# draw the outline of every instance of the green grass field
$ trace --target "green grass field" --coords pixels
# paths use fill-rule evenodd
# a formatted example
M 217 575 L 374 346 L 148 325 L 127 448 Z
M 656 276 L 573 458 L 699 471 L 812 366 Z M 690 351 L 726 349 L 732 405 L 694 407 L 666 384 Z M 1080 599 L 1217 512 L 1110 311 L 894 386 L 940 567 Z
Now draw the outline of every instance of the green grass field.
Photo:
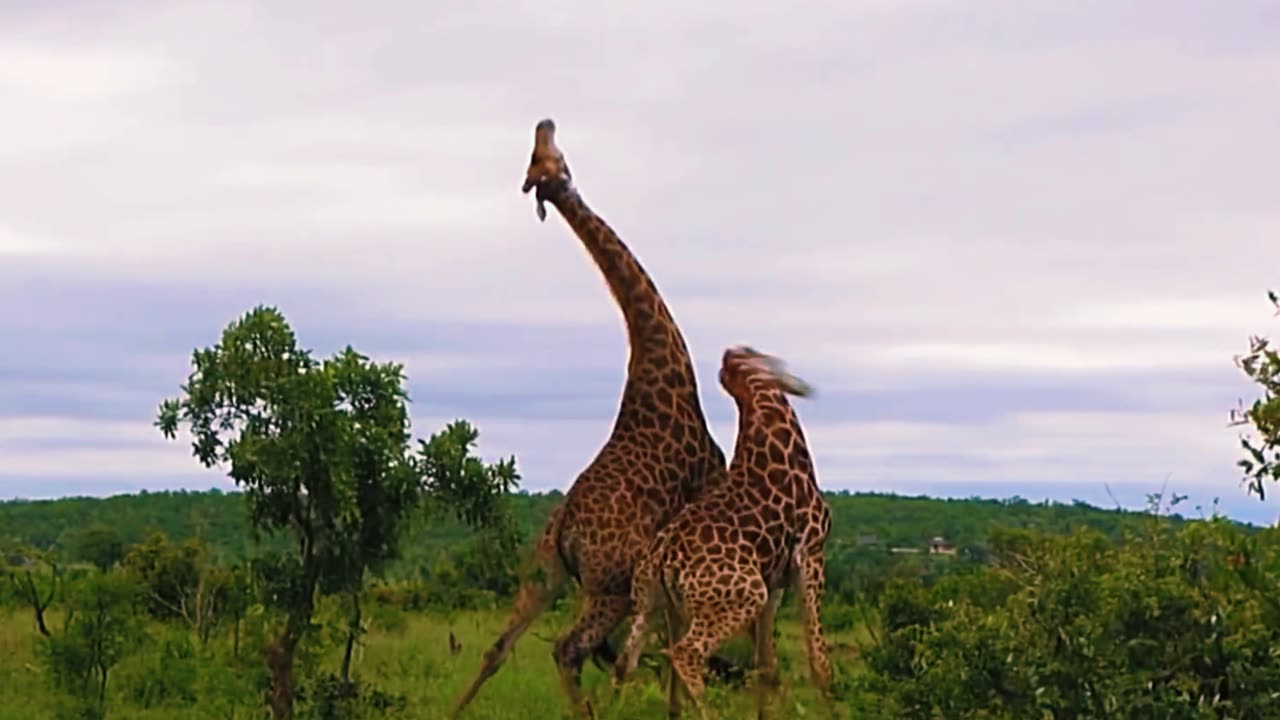
M 155 720 L 178 718 L 229 720 L 263 717 L 261 697 L 264 672 L 253 633 L 247 629 L 240 659 L 233 658 L 230 630 L 221 631 L 202 649 L 183 628 L 152 624 L 147 627 L 147 641 L 112 670 L 108 690 L 107 717 Z M 383 609 L 370 612 L 370 629 L 356 653 L 352 674 L 383 691 L 405 697 L 404 712 L 372 714 L 368 717 L 441 718 L 452 699 L 478 667 L 482 653 L 505 624 L 505 611 L 467 612 L 448 617 L 431 613 L 407 613 Z M 544 615 L 523 638 L 500 672 L 488 682 L 466 715 L 475 720 L 539 719 L 568 716 L 551 655 L 551 639 L 571 618 L 563 612 Z M 64 717 L 37 652 L 39 642 L 30 614 L 6 610 L 0 617 L 0 720 L 29 720 Z M 643 666 L 616 695 L 607 676 L 588 662 L 582 682 L 603 719 L 665 718 L 665 699 L 655 674 Z M 809 682 L 799 623 L 784 611 L 778 626 L 783 687 L 779 717 L 821 717 L 821 701 Z M 724 718 L 754 717 L 755 693 L 751 688 L 711 685 L 707 704 Z M 857 670 L 856 649 L 863 639 L 856 630 L 828 634 L 839 683 Z M 337 672 L 342 652 L 336 637 L 322 631 L 310 639 L 323 650 L 304 664 L 310 671 Z M 731 640 L 724 653 L 745 658 L 751 650 L 744 637 Z M 451 658 L 447 639 L 450 628 L 463 645 L 461 653 Z M 61 621 L 55 614 L 51 626 Z

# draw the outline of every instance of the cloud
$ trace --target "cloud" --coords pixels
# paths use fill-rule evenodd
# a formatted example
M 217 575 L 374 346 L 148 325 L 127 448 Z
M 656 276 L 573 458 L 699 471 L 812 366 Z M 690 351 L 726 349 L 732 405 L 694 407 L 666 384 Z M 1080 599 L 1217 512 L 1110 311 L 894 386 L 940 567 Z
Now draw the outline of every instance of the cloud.
M 191 348 L 211 343 L 225 324 L 258 302 L 281 306 L 306 343 L 325 353 L 346 345 L 407 364 L 422 434 L 454 415 L 476 420 L 486 452 L 518 455 L 532 487 L 565 487 L 608 431 L 627 350 L 617 313 L 598 273 L 555 213 L 542 225 L 518 190 L 537 118 L 554 116 L 581 192 L 630 243 L 667 297 L 696 356 L 706 404 L 723 445 L 732 445 L 731 407 L 713 384 L 722 347 L 743 341 L 782 354 L 823 393 L 805 407 L 824 474 L 838 487 L 1032 488 L 1058 496 L 1099 481 L 1144 484 L 1154 477 L 1234 494 L 1235 433 L 1223 427 L 1224 410 L 1249 390 L 1230 360 L 1269 319 L 1263 292 L 1276 278 L 1266 258 L 1280 227 L 1271 192 L 1280 96 L 1266 92 L 1280 72 L 1271 5 L 1249 0 L 1206 16 L 1200 3 L 1047 3 L 990 7 L 978 17 L 962 2 L 811 3 L 800 9 L 757 3 L 596 7 L 554 0 L 536 5 L 391 2 L 361 9 L 274 3 L 132 3 L 67 10 L 56 5 L 0 10 L 0 218 L 0 485 L 69 492 L 200 477 L 185 450 L 153 438 L 150 415 L 185 377 Z M 15 430 L 24 423 L 80 423 L 38 440 Z M 139 427 L 144 446 L 120 437 L 117 422 Z

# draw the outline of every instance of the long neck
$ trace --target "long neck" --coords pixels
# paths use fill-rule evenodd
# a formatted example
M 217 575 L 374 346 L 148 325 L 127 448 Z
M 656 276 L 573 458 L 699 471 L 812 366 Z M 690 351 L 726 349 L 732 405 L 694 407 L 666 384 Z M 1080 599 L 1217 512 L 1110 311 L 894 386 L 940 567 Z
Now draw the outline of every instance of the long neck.
M 781 426 L 789 430 L 793 442 L 798 444 L 807 453 L 807 444 L 798 419 L 785 394 L 775 387 L 749 383 L 742 393 L 734 396 L 739 416 L 737 441 L 735 445 L 734 462 L 745 461 L 744 452 L 754 451 L 765 436 L 770 435 L 771 431 Z
M 665 345 L 675 341 L 683 345 L 683 339 L 672 318 L 670 312 L 652 280 L 626 245 L 606 222 L 590 209 L 575 188 L 569 186 L 558 189 L 547 198 L 557 209 L 581 241 L 600 269 L 624 317 L 632 350 L 633 360 L 656 342 Z

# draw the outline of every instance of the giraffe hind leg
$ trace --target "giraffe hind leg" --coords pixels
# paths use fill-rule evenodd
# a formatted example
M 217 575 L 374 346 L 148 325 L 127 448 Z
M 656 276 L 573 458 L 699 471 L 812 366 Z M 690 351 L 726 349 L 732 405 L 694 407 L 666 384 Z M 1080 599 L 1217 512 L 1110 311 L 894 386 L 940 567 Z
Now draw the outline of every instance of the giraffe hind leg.
M 820 614 L 825 576 L 825 563 L 822 553 L 798 548 L 794 557 L 803 611 L 803 623 L 811 676 L 821 693 L 829 715 L 834 712 L 831 694 L 832 671 L 822 627 Z
M 580 685 L 581 669 L 588 655 L 596 650 L 607 636 L 630 612 L 632 603 L 630 596 L 588 596 L 582 613 L 577 622 L 556 644 L 553 654 L 565 693 L 573 709 L 579 716 L 594 717 L 594 710 L 589 701 L 583 696 Z
M 770 592 L 766 603 L 754 625 L 754 653 L 755 671 L 758 694 L 758 719 L 765 720 L 772 709 L 771 705 L 777 693 L 779 684 L 776 647 L 774 632 L 776 614 L 784 593 L 780 588 Z
M 666 670 L 667 689 L 668 717 L 672 720 L 680 718 L 682 713 L 681 698 L 681 684 L 678 676 L 670 662 L 670 651 L 674 648 L 676 636 L 679 630 L 679 618 L 673 603 L 669 602 L 664 606 L 666 622 L 666 657 L 668 661 Z
M 643 559 L 638 563 L 633 577 L 631 595 L 633 620 L 622 650 L 614 665 L 614 686 L 618 686 L 635 670 L 644 645 L 645 635 L 654 613 L 661 602 L 659 597 L 660 589 L 657 564 L 651 556 Z
M 536 618 L 546 609 L 568 580 L 568 574 L 558 553 L 555 549 L 554 540 L 559 512 L 558 507 L 547 530 L 536 548 L 534 557 L 535 573 L 542 576 L 527 579 L 520 585 L 512 614 L 504 631 L 490 648 L 484 654 L 481 666 L 473 680 L 461 695 L 455 700 L 450 717 L 457 718 L 478 693 L 482 685 L 497 672 L 516 643 Z

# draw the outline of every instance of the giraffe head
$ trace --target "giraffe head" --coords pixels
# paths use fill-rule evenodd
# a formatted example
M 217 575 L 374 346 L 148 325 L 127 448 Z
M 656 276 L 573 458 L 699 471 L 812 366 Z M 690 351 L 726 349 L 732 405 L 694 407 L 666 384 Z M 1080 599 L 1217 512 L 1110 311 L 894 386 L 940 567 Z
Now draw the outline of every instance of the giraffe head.
M 814 394 L 814 388 L 800 378 L 789 372 L 781 358 L 760 352 L 748 346 L 736 346 L 726 349 L 723 355 L 719 379 L 724 390 L 736 400 L 740 401 L 762 391 L 775 390 L 795 396 L 808 397 Z
M 555 122 L 549 118 L 540 121 L 535 128 L 535 140 L 531 160 L 521 192 L 527 193 L 536 187 L 537 213 L 540 220 L 546 220 L 545 201 L 553 187 L 566 187 L 570 183 L 571 175 L 563 154 L 555 144 Z

